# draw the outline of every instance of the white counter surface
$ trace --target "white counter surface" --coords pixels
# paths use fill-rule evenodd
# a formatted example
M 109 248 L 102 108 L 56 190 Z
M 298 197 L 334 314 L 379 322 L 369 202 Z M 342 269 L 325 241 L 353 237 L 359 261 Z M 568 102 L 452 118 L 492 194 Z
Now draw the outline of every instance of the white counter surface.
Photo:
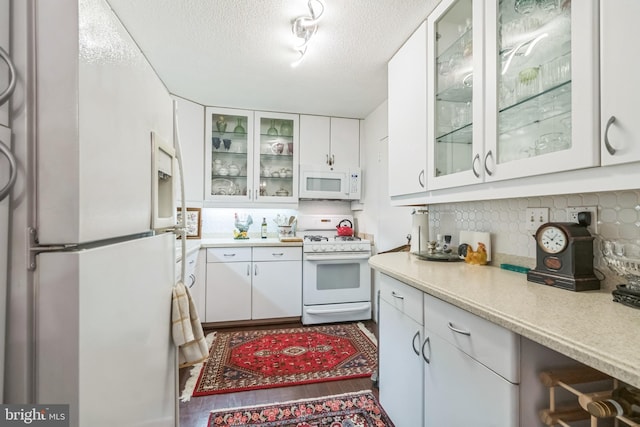
M 372 268 L 397 279 L 409 285 L 497 324 L 634 386 L 640 387 L 640 310 L 613 302 L 610 291 L 575 292 L 528 282 L 525 274 L 504 270 L 497 267 L 469 265 L 462 262 L 434 262 L 421 260 L 405 251 L 372 256 L 369 261 Z
M 273 246 L 302 246 L 302 242 L 282 242 L 277 238 L 268 238 L 264 239 L 258 238 L 241 239 L 225 238 L 212 238 L 210 239 L 205 239 L 201 240 L 201 247 L 242 247 Z

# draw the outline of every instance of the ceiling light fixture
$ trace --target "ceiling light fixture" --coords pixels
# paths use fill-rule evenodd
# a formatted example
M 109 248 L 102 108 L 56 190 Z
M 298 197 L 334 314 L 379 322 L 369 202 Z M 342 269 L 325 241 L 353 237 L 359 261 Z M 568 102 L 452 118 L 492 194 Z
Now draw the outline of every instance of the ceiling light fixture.
M 301 63 L 307 51 L 309 43 L 318 30 L 318 24 L 324 12 L 324 3 L 320 0 L 308 0 L 309 16 L 299 16 L 292 21 L 292 32 L 297 38 L 302 40 L 302 42 L 294 45 L 294 49 L 300 54 L 299 58 L 292 63 L 291 66 L 295 67 Z M 319 11 L 314 8 L 314 4 L 318 7 Z

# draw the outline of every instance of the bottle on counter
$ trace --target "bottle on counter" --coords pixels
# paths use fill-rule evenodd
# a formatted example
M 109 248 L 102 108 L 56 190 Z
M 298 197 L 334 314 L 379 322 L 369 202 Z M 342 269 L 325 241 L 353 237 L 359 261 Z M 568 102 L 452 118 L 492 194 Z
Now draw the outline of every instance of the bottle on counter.
M 261 226 L 261 238 L 266 239 L 267 237 L 267 225 L 266 218 L 263 217 L 263 220 Z
M 587 409 L 590 414 L 597 418 L 609 418 L 619 416 L 623 416 L 635 420 L 640 418 L 640 390 L 630 386 L 617 387 L 612 391 L 611 398 L 602 400 L 589 402 L 587 405 Z

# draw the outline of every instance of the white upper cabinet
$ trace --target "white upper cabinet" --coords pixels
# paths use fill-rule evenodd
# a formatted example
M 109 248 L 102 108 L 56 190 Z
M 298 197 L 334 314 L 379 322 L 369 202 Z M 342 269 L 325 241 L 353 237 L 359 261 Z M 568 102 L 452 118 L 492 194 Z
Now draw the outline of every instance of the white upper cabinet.
M 483 39 L 485 28 L 483 24 L 484 2 L 480 0 L 443 0 L 427 19 L 427 53 L 427 90 L 429 102 L 427 106 L 428 189 L 437 189 L 482 182 L 484 174 L 481 165 L 484 149 L 484 91 L 483 77 L 484 69 Z
M 482 166 L 485 171 L 485 180 L 492 181 L 598 166 L 600 162 L 600 151 L 598 141 L 599 88 L 598 55 L 598 0 L 585 0 L 570 2 L 562 0 L 505 0 L 487 2 L 486 27 L 498 29 L 488 35 L 486 46 L 487 64 L 486 83 L 487 90 L 486 145 Z
M 359 120 L 320 116 L 300 115 L 300 164 L 319 166 L 329 169 L 338 168 L 343 169 L 359 167 L 359 141 L 360 135 Z
M 270 204 L 297 203 L 298 197 L 298 115 L 281 113 L 268 113 L 210 107 L 206 108 L 205 119 L 205 201 L 214 201 L 224 203 L 266 203 Z
M 429 52 L 436 52 L 428 58 L 428 93 L 435 94 L 432 108 L 428 107 L 429 174 L 427 179 L 430 190 L 530 176 L 597 166 L 600 162 L 598 135 L 599 78 L 598 73 L 598 9 L 596 0 L 586 0 L 572 3 L 562 0 L 454 0 L 441 2 L 428 21 Z
M 425 21 L 413 34 L 388 63 L 388 127 L 389 137 L 388 152 L 389 172 L 388 176 L 389 194 L 392 198 L 401 196 L 406 204 L 405 196 L 413 200 L 426 195 L 427 139 L 427 89 L 426 85 L 427 71 L 427 34 Z
M 204 197 L 205 201 L 232 202 L 248 202 L 253 201 L 253 180 L 254 170 L 253 141 L 254 137 L 253 128 L 254 115 L 252 111 L 220 108 L 205 108 L 205 130 Z
M 298 199 L 298 178 L 299 116 L 295 114 L 255 112 L 254 163 L 254 200 L 263 203 L 296 203 Z
M 637 42 L 640 38 L 640 28 L 636 19 L 640 14 L 640 3 L 636 0 L 617 0 L 615 1 L 603 1 L 600 6 L 601 40 L 600 62 L 601 66 L 601 119 L 600 123 L 601 139 L 601 165 L 610 165 L 636 161 L 640 160 L 640 123 L 637 112 L 637 97 L 640 92 L 640 82 L 636 73 L 640 64 L 636 53 L 638 49 Z

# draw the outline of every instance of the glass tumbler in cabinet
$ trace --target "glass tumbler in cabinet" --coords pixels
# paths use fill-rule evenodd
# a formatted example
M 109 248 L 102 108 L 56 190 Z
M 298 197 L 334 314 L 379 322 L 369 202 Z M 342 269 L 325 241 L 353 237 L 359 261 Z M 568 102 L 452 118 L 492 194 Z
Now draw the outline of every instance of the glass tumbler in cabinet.
M 256 113 L 256 149 L 255 156 L 259 161 L 259 170 L 256 174 L 257 180 L 254 185 L 255 199 L 259 201 L 268 201 L 272 203 L 291 202 L 297 200 L 298 153 L 297 147 L 298 135 L 298 115 L 271 113 Z
M 579 1 L 561 0 L 498 0 L 488 3 L 487 28 L 496 28 L 487 38 L 487 83 L 489 104 L 487 108 L 487 145 L 483 166 L 486 173 L 485 180 L 497 180 L 555 172 L 583 167 L 594 166 L 599 160 L 592 146 L 597 139 L 597 108 L 598 104 L 597 45 L 597 2 L 590 0 Z
M 476 40 L 474 28 L 474 19 L 482 19 L 482 0 L 468 0 L 448 1 L 444 0 L 436 9 L 428 19 L 428 53 L 428 92 L 435 95 L 428 109 L 429 149 L 429 179 L 431 188 L 440 188 L 467 184 L 481 177 L 479 173 L 479 161 L 474 158 L 475 146 L 483 140 L 478 133 L 482 126 L 482 112 L 477 110 L 477 104 L 482 98 L 480 90 L 482 86 L 482 40 Z M 482 28 L 481 23 L 477 23 L 478 28 Z

